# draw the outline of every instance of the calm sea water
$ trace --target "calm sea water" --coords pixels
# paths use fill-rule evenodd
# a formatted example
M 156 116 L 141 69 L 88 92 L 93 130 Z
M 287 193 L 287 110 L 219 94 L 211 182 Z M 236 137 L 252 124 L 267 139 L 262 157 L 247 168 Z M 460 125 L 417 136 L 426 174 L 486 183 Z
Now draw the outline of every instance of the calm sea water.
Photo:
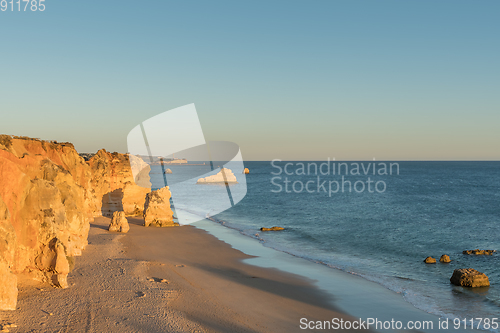
M 448 318 L 500 318 L 500 253 L 489 256 L 466 256 L 461 251 L 475 248 L 500 250 L 500 162 L 399 162 L 399 174 L 385 175 L 371 174 L 358 176 L 346 175 L 344 180 L 365 182 L 365 191 L 358 193 L 353 189 L 349 193 L 347 183 L 344 192 L 328 194 L 328 182 L 337 180 L 341 184 L 341 176 L 316 174 L 312 168 L 310 174 L 296 175 L 300 166 L 295 161 L 288 169 L 294 175 L 275 175 L 279 170 L 268 162 L 244 162 L 250 170 L 247 180 L 248 191 L 246 197 L 231 209 L 212 217 L 214 221 L 261 241 L 263 245 L 331 267 L 354 273 L 402 294 L 405 300 L 424 311 Z M 448 282 L 455 268 L 474 268 L 489 275 L 491 287 L 472 289 L 453 286 Z M 428 255 L 438 259 L 443 254 L 449 254 L 452 263 L 427 265 L 422 262 Z M 151 177 L 154 187 L 162 187 L 163 179 L 159 167 L 153 167 Z M 281 226 L 287 229 L 281 232 L 259 232 L 262 226 Z M 172 166 L 173 173 L 181 174 L 193 166 Z M 385 183 L 385 191 L 376 192 L 373 187 L 378 180 Z M 326 194 L 322 189 L 318 190 L 318 175 L 321 182 L 326 181 Z M 371 194 L 366 187 L 367 175 L 373 181 Z M 284 186 L 285 176 L 290 182 L 288 192 L 276 185 Z M 300 187 L 300 183 L 305 184 L 309 181 L 310 193 Z M 287 162 L 275 163 L 283 168 Z M 317 161 L 318 166 L 326 161 Z M 384 189 L 381 182 L 378 190 Z M 293 182 L 297 182 L 293 191 Z

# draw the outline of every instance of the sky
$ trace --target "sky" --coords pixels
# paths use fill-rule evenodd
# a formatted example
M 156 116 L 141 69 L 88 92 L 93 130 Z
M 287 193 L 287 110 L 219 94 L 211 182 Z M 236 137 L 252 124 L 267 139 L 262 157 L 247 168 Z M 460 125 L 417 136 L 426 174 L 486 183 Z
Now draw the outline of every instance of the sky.
M 112 151 L 127 152 L 127 134 L 140 123 L 163 112 L 194 102 L 206 141 L 220 140 L 238 143 L 244 160 L 325 160 L 329 157 L 341 160 L 500 160 L 500 84 L 499 1 L 448 0 L 436 1 L 337 1 L 331 0 L 301 1 L 77 1 L 45 0 L 45 12 L 0 11 L 0 29 L 2 36 L 0 47 L 0 133 L 73 142 L 79 152 L 94 152 L 102 148 Z

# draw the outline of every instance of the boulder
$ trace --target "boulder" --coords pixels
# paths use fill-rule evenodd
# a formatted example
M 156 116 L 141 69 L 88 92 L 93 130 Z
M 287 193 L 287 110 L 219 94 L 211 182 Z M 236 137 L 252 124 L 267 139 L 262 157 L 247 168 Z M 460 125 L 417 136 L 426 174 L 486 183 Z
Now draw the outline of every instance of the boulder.
M 172 174 L 172 170 L 168 168 L 164 171 L 164 174 Z
M 440 262 L 445 263 L 450 263 L 451 261 L 449 256 L 445 254 L 443 254 L 440 258 Z
M 423 261 L 427 264 L 434 264 L 436 263 L 436 259 L 432 257 L 428 257 Z
M 468 287 L 486 287 L 490 285 L 488 277 L 483 273 L 471 268 L 467 268 L 465 269 L 455 269 L 451 278 L 450 277 L 450 282 L 455 285 L 459 286 Z
M 469 250 L 463 251 L 463 254 L 470 255 L 491 255 L 497 251 L 495 250 L 484 250 L 476 249 L 474 250 Z
M 124 212 L 122 211 L 117 211 L 113 213 L 113 216 L 108 229 L 109 231 L 126 233 L 128 232 L 130 228 Z
M 197 184 L 221 184 L 230 183 L 234 184 L 238 183 L 236 178 L 234 174 L 230 169 L 226 168 L 222 168 L 216 175 L 214 175 L 203 178 L 198 179 Z
M 249 174 L 249 169 L 247 168 L 245 168 L 243 172 L 245 174 Z
M 280 231 L 285 229 L 286 228 L 275 226 L 274 226 L 270 228 L 264 227 L 260 228 L 261 231 Z
M 144 217 L 144 225 L 147 227 L 151 226 L 160 227 L 174 226 L 179 224 L 173 222 L 173 213 L 170 206 L 170 201 L 171 193 L 168 186 L 151 192 L 146 196 L 146 200 L 143 217 Z

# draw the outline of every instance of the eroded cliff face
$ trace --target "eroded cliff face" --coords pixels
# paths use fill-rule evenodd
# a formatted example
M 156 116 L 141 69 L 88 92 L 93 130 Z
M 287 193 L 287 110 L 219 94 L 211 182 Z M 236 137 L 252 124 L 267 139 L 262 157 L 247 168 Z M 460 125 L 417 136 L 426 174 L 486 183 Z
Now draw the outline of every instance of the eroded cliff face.
M 142 159 L 124 154 L 114 153 L 110 153 L 104 150 L 100 150 L 87 162 L 90 166 L 92 174 L 91 186 L 93 197 L 91 204 L 93 215 L 111 217 L 115 211 L 124 211 L 126 215 L 142 215 L 144 208 L 146 194 L 150 192 L 151 183 L 149 177 L 150 168 L 148 164 L 142 161 Z M 130 159 L 133 159 L 133 167 L 137 169 L 135 180 L 131 166 Z
M 137 185 L 133 178 L 128 155 L 115 153 L 111 154 L 103 150 L 99 151 L 88 163 L 77 153 L 72 144 L 43 141 L 34 139 L 0 135 L 0 279 L 2 283 L 0 287 L 0 310 L 15 310 L 17 297 L 17 283 L 16 274 L 22 273 L 41 281 L 48 281 L 55 286 L 67 288 L 66 278 L 70 269 L 72 257 L 79 256 L 87 244 L 87 237 L 93 216 L 110 215 L 117 210 L 124 210 L 129 215 L 142 215 L 146 194 L 151 190 Z M 141 172 L 136 173 L 138 181 L 146 187 L 149 183 L 149 167 L 140 164 Z

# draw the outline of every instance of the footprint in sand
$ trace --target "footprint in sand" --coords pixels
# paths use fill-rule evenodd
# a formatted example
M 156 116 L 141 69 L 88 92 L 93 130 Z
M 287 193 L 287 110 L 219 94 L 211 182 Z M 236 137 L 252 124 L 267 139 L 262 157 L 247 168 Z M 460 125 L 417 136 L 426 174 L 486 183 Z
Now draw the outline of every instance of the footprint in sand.
M 147 281 L 152 282 L 168 283 L 167 284 L 169 283 L 168 280 L 160 278 L 150 277 L 152 278 L 147 278 Z

